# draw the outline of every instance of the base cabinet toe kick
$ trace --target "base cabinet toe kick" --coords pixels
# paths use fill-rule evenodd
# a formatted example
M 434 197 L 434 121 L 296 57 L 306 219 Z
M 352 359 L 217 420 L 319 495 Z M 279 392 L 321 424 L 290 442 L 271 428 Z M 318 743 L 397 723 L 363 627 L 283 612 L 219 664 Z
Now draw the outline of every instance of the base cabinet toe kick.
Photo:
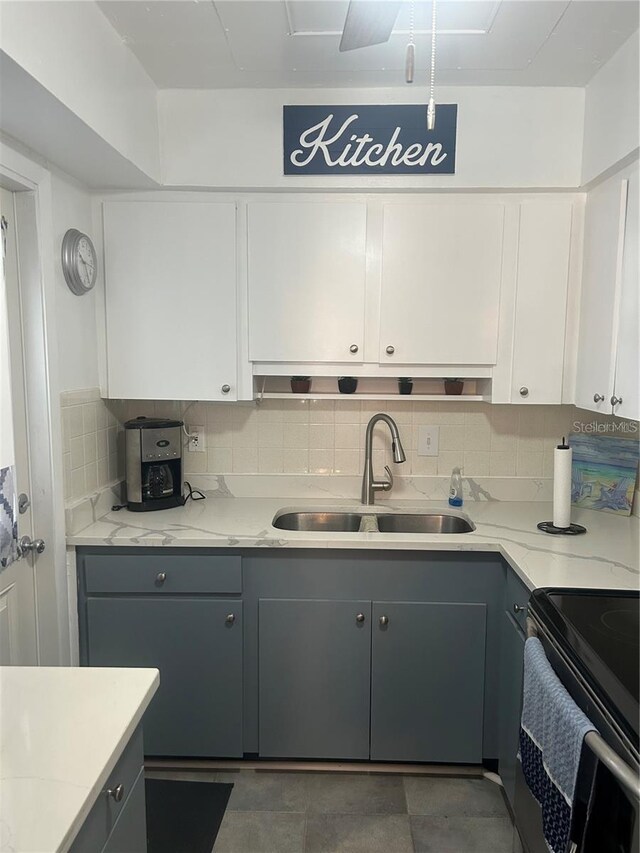
M 507 794 L 512 796 L 522 675 L 521 654 L 523 617 L 529 593 L 513 572 L 496 554 L 473 554 L 366 551 L 290 551 L 274 553 L 255 550 L 211 549 L 86 547 L 77 549 L 81 662 L 86 666 L 157 666 L 161 684 L 144 717 L 144 754 L 157 757 L 328 759 L 476 764 L 485 762 L 505 773 Z

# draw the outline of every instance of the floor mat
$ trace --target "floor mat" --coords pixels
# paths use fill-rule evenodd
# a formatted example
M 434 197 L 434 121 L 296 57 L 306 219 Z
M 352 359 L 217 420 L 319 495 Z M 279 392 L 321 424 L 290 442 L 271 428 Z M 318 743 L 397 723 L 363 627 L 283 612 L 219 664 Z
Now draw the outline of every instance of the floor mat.
M 157 779 L 145 779 L 148 853 L 211 853 L 234 784 L 200 781 L 184 781 Z

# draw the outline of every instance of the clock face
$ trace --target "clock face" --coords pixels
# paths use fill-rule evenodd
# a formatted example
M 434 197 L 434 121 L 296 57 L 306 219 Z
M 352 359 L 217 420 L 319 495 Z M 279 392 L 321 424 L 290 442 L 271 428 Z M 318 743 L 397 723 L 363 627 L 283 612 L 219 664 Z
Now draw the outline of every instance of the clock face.
M 65 279 L 70 289 L 77 295 L 83 295 L 92 289 L 95 284 L 97 275 L 97 259 L 94 247 L 89 237 L 75 229 L 69 229 L 65 234 L 62 244 L 62 266 Z

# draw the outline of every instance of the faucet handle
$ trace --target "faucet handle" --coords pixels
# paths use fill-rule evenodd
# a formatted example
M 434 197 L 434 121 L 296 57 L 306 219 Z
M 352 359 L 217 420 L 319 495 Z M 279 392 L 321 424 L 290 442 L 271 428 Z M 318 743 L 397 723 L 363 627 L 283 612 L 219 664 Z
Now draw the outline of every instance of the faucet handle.
M 393 487 L 394 480 L 392 472 L 389 466 L 385 464 L 385 470 L 387 473 L 389 479 L 383 483 L 383 491 L 390 491 Z

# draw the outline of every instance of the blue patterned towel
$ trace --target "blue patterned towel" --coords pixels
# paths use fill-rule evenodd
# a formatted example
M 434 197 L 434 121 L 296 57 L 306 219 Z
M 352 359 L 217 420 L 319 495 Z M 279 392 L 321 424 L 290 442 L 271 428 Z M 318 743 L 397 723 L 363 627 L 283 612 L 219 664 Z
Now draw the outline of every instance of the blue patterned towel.
M 521 721 L 519 758 L 527 785 L 541 807 L 544 838 L 551 853 L 566 853 L 569 847 L 573 804 L 577 774 L 585 735 L 595 728 L 573 700 L 554 672 L 538 639 L 531 636 L 525 643 L 523 708 Z

